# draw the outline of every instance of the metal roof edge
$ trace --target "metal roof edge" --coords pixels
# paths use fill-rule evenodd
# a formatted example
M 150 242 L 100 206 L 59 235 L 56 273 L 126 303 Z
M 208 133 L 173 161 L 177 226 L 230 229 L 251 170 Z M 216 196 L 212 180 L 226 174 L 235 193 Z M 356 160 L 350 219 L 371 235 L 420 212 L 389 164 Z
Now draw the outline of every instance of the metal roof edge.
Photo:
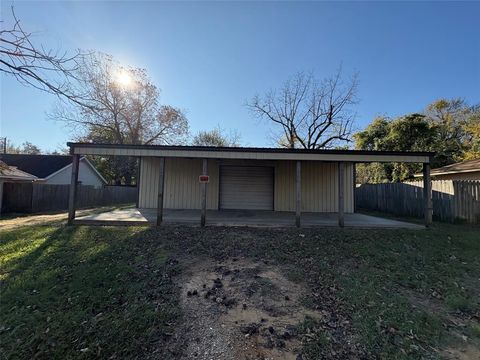
M 363 155 L 390 155 L 413 156 L 424 156 L 433 157 L 435 152 L 400 151 L 386 151 L 364 150 L 321 149 L 296 149 L 274 148 L 248 147 L 224 147 L 202 146 L 174 145 L 145 145 L 123 144 L 89 143 L 67 142 L 67 146 L 70 147 L 70 153 L 72 154 L 75 147 L 103 148 L 134 149 L 180 150 L 191 151 L 210 151 L 215 152 L 219 151 L 234 152 L 248 152 L 271 153 L 325 154 Z

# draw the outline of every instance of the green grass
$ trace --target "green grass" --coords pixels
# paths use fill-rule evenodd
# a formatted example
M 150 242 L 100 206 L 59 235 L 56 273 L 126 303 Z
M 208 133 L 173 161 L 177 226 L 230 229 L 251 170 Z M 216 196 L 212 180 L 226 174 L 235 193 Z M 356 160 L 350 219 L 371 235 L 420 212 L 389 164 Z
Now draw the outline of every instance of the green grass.
M 52 359 L 108 357 L 129 358 L 152 352 L 173 332 L 173 325 L 178 316 L 176 292 L 170 279 L 177 269 L 166 262 L 167 254 L 158 244 L 138 241 L 136 237 L 142 230 L 125 228 L 51 227 L 23 227 L 14 231 L 2 232 L 0 245 L 2 286 L 1 345 L 4 356 L 9 359 L 47 358 Z
M 465 335 L 477 346 L 480 342 L 480 326 L 473 319 L 480 311 L 480 228 L 461 225 L 438 225 L 429 230 L 275 229 L 167 227 L 163 228 L 30 226 L 0 232 L 1 298 L 0 352 L 10 359 L 46 358 L 51 359 L 85 358 L 177 358 L 178 354 L 164 349 L 177 348 L 172 336 L 178 323 L 182 321 L 175 278 L 182 270 L 173 260 L 204 256 L 220 259 L 243 256 L 278 264 L 284 268 L 289 279 L 305 283 L 310 292 L 302 302 L 308 307 L 333 313 L 348 324 L 344 326 L 351 343 L 357 343 L 367 358 L 402 359 L 438 358 L 437 351 L 451 341 L 452 330 Z M 339 348 L 347 346 L 334 330 L 307 319 L 300 328 L 309 333 L 304 342 L 305 359 L 321 358 L 320 354 L 339 353 Z M 448 316 L 455 316 L 467 323 L 467 327 L 459 327 L 449 322 Z M 411 296 L 423 299 L 426 306 L 412 306 Z

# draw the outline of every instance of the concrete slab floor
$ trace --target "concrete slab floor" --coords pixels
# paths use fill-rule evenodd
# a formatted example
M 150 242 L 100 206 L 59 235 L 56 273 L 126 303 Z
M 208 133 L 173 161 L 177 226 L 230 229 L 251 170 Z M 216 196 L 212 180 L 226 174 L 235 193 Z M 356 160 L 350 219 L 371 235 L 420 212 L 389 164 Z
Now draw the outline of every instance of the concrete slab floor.
M 281 212 L 250 210 L 208 210 L 206 216 L 206 225 L 223 226 L 255 226 L 272 227 L 295 226 L 295 212 Z M 130 209 L 122 209 L 84 216 L 76 218 L 76 223 L 87 224 L 98 224 L 105 223 L 115 225 L 134 225 L 156 223 L 156 209 L 142 209 L 132 208 Z M 393 228 L 424 229 L 422 225 L 361 214 L 345 214 L 345 227 L 370 228 Z M 200 225 L 200 210 L 179 210 L 165 209 L 163 219 L 165 224 L 181 224 Z M 307 227 L 338 227 L 338 217 L 336 213 L 316 213 L 304 212 L 301 217 L 301 225 Z

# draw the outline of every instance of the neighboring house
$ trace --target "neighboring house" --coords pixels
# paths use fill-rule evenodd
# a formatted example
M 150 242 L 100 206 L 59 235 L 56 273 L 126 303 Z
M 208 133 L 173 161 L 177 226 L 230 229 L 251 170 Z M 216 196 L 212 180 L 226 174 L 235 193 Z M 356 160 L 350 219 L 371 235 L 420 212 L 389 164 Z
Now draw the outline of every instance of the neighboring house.
M 3 190 L 3 186 L 4 182 L 29 182 L 33 181 L 37 179 L 36 177 L 32 175 L 22 171 L 12 166 L 8 166 L 7 164 L 0 160 L 0 214 L 2 208 Z
M 475 180 L 480 181 L 480 159 L 473 159 L 475 160 L 470 160 L 452 164 L 440 168 L 432 169 L 430 174 L 433 180 Z M 422 177 L 422 174 L 416 174 L 415 177 Z
M 20 170 L 16 167 L 7 165 L 7 164 L 0 160 L 0 181 L 5 182 L 7 181 L 12 182 L 24 182 L 34 181 L 38 178 L 35 176 Z
M 71 183 L 72 163 L 72 157 L 67 155 L 40 155 L 18 154 L 0 154 L 0 161 L 2 161 L 10 167 L 16 168 L 16 170 L 26 173 L 34 177 L 33 181 L 40 183 L 51 184 L 63 184 L 68 185 Z M 80 184 L 93 186 L 97 188 L 104 186 L 107 182 L 90 162 L 85 157 L 81 157 L 79 165 L 79 175 L 78 180 Z

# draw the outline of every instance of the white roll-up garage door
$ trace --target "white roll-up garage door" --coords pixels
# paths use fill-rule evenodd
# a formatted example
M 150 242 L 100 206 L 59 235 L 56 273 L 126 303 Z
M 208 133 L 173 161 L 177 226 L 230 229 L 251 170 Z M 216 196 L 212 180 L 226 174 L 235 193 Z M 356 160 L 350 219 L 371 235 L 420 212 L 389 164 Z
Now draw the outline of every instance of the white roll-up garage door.
M 220 166 L 220 209 L 243 209 L 266 210 L 273 210 L 274 188 L 274 167 L 246 166 Z

